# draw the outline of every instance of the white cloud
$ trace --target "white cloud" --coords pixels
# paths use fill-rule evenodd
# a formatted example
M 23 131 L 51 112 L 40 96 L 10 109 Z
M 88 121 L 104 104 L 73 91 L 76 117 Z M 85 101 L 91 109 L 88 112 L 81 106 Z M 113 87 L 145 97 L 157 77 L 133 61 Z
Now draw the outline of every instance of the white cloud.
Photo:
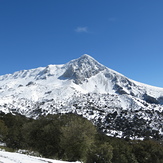
M 81 33 L 85 32 L 86 34 L 88 32 L 88 28 L 86 27 L 77 27 L 75 30 L 76 32 Z

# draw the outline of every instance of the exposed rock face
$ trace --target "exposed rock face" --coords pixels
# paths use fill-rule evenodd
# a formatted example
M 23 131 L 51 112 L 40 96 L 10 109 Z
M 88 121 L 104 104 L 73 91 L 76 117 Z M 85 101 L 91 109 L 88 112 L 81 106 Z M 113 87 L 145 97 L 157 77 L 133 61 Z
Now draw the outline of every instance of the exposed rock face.
M 159 104 L 159 101 L 155 98 L 149 95 L 146 94 L 146 92 L 143 96 L 145 101 L 148 103 L 153 104 Z M 160 98 L 160 97 L 159 96 L 159 98 Z
M 82 82 L 86 80 L 86 79 L 96 75 L 97 74 L 101 71 L 102 71 L 107 68 L 106 67 L 102 65 L 95 60 L 91 57 L 90 56 L 85 54 L 85 56 L 84 54 L 81 58 L 74 60 L 70 61 L 67 65 L 67 68 L 63 75 L 60 77 L 62 80 L 62 77 L 66 79 L 71 79 L 73 80 L 75 84 L 82 84 Z

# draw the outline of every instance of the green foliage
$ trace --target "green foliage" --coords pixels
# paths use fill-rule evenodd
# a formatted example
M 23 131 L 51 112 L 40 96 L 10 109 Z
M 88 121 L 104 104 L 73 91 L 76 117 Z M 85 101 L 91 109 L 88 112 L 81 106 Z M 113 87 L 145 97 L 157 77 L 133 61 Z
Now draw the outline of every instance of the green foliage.
M 128 142 L 123 139 L 118 139 L 116 138 L 112 140 L 111 145 L 114 147 L 113 152 L 113 157 L 112 162 L 117 163 L 137 163 L 137 161 L 133 153 L 132 152 L 132 146 L 128 143 L 130 142 Z
M 70 116 L 64 126 L 62 126 L 61 131 L 62 135 L 61 136 L 61 145 L 63 149 L 63 154 L 65 159 L 68 160 L 73 161 L 80 160 L 84 160 L 86 155 L 94 142 L 94 138 L 97 132 L 95 128 L 90 121 L 87 120 L 81 117 L 74 115 L 68 115 Z
M 93 146 L 91 150 L 87 153 L 87 157 L 85 163 L 111 163 L 111 160 L 113 155 L 112 151 L 113 149 L 111 145 L 109 144 L 111 143 L 105 142 L 101 142 L 99 141 L 98 143 Z
M 4 150 L 9 152 L 13 152 L 16 151 L 12 148 L 11 148 L 4 146 L 0 146 L 0 150 Z
M 23 148 L 29 150 L 37 151 L 43 156 L 51 158 L 61 159 L 69 161 L 81 161 L 84 163 L 163 163 L 163 147 L 161 143 L 155 140 L 149 140 L 139 141 L 126 139 L 120 139 L 107 136 L 97 131 L 95 127 L 91 122 L 86 119 L 74 114 L 67 114 L 63 115 L 59 114 L 55 115 L 49 115 L 45 117 L 40 117 L 36 120 L 27 118 L 21 115 L 3 114 L 0 113 L 0 141 L 6 142 L 7 146 L 6 149 L 16 149 Z
M 32 149 L 36 150 L 44 156 L 47 157 L 57 157 L 58 153 L 58 152 L 60 149 L 59 145 L 60 141 L 60 127 L 58 119 L 57 120 L 58 116 L 55 115 L 53 116 L 42 117 L 37 120 L 31 122 L 24 125 L 22 131 L 23 129 L 23 134 L 25 139 L 28 146 L 34 148 Z
M 9 113 L 10 114 L 6 114 L 2 116 L 1 115 L 1 119 L 5 124 L 5 125 L 7 128 L 7 133 L 4 138 L 3 141 L 5 141 L 8 147 L 16 149 L 21 148 L 25 147 L 24 146 L 24 142 L 23 137 L 21 132 L 22 126 L 26 123 L 27 119 L 26 117 L 21 115 L 17 115 L 13 116 L 13 115 Z
M 150 140 L 146 140 L 141 142 L 136 142 L 133 146 L 133 151 L 138 161 L 138 162 L 145 163 L 154 163 L 152 162 L 159 163 L 163 163 L 163 146 L 158 142 Z
M 7 133 L 8 135 L 8 129 L 3 120 L 0 120 L 0 141 L 4 141 L 6 138 Z

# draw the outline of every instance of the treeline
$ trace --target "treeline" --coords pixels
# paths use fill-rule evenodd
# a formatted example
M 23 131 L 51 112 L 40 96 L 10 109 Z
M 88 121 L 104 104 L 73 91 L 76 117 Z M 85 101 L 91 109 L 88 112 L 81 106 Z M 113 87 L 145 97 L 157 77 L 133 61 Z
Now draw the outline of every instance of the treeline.
M 36 120 L 28 118 L 24 116 L 20 115 L 5 114 L 1 113 L 0 116 L 0 141 L 6 143 L 7 147 L 15 149 L 24 149 L 31 150 L 39 152 L 42 156 L 50 158 L 60 159 L 70 161 L 81 161 L 84 163 L 163 163 L 163 147 L 161 143 L 153 140 L 135 141 L 137 140 L 127 140 L 109 137 L 100 132 L 91 122 L 85 119 L 78 115 L 72 114 L 65 114 L 49 115 L 45 117 L 41 117 Z

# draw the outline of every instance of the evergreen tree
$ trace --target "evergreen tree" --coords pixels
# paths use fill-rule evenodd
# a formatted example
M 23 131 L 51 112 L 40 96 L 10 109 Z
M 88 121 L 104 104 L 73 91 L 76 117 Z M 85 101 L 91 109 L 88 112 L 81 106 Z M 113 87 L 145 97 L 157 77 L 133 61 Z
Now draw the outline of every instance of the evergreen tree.
M 0 120 L 0 141 L 3 141 L 1 142 L 5 141 L 6 137 L 8 133 L 8 129 L 3 120 Z
M 113 149 L 111 145 L 109 144 L 111 143 L 105 142 L 98 142 L 98 143 L 94 145 L 90 151 L 88 152 L 87 157 L 85 163 L 111 163 L 112 155 L 113 155 L 112 151 Z
M 69 115 L 67 123 L 61 128 L 61 134 L 62 132 L 61 141 L 61 146 L 63 150 L 63 155 L 65 159 L 70 161 L 85 160 L 85 158 L 93 143 L 94 143 L 94 139 L 97 132 L 96 129 L 91 122 L 79 116 L 73 115 Z

